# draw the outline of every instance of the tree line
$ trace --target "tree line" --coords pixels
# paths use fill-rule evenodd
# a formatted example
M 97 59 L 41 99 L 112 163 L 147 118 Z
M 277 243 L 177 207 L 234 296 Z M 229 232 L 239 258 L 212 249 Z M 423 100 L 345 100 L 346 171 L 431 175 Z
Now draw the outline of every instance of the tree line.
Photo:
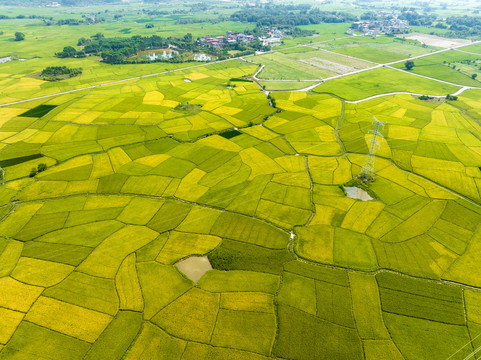
M 82 68 L 69 68 L 65 66 L 49 66 L 42 71 L 40 75 L 43 80 L 52 81 L 68 78 L 74 77 L 82 74 Z
M 294 26 L 327 23 L 340 23 L 353 21 L 357 20 L 357 17 L 347 13 L 334 11 L 322 11 L 305 4 L 295 5 L 282 5 L 266 4 L 253 7 L 248 7 L 233 13 L 230 17 L 232 21 L 255 23 L 262 26 Z
M 105 38 L 102 33 L 98 33 L 90 38 L 79 38 L 77 45 L 84 47 L 80 50 L 76 50 L 73 46 L 67 46 L 55 55 L 60 58 L 83 57 L 89 55 L 96 55 L 101 57 L 104 62 L 112 64 L 137 63 L 150 62 L 182 62 L 186 61 L 183 55 L 179 54 L 169 59 L 143 60 L 135 59 L 130 58 L 142 51 L 159 49 L 174 48 L 183 52 L 206 52 L 220 59 L 225 59 L 230 57 L 229 50 L 237 50 L 242 52 L 236 56 L 241 56 L 251 54 L 257 51 L 269 51 L 270 47 L 264 46 L 258 40 L 249 44 L 238 44 L 226 45 L 223 49 L 207 48 L 202 47 L 195 41 L 190 33 L 181 38 L 176 38 L 172 37 L 164 38 L 157 35 L 147 36 L 136 35 L 129 38 Z

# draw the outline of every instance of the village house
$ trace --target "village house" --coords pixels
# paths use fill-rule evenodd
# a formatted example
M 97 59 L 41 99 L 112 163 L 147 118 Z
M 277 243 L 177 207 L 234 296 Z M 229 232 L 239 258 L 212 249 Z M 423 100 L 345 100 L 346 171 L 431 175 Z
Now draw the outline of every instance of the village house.
M 397 18 L 390 18 L 392 19 L 381 20 L 365 21 L 361 21 L 353 22 L 350 29 L 348 29 L 347 33 L 352 35 L 357 32 L 363 33 L 364 35 L 371 36 L 375 36 L 379 34 L 391 34 L 400 33 L 409 28 L 409 24 L 407 20 L 401 20 Z
M 277 29 L 279 28 L 275 27 L 270 28 L 266 26 L 265 25 L 264 30 L 266 32 L 266 36 L 260 37 L 259 36 L 259 40 L 262 42 L 263 46 L 274 45 L 272 44 L 280 43 L 284 35 L 282 31 L 281 31 Z
M 215 37 L 211 36 L 205 36 L 198 39 L 199 45 L 206 47 L 213 47 L 217 49 L 222 49 L 224 46 L 239 43 L 239 44 L 244 43 L 251 43 L 257 39 L 252 35 L 248 35 L 241 33 L 236 34 L 231 31 L 227 31 L 226 36 L 219 36 Z

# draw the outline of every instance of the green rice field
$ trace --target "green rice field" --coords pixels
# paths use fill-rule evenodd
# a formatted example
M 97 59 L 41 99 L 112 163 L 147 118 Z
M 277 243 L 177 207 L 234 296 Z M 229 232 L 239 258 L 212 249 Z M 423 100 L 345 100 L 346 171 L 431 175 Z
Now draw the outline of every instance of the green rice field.
M 481 89 L 461 72 L 445 72 L 443 60 L 454 64 L 467 54 L 451 51 L 419 59 L 413 72 L 431 77 L 426 79 L 400 69 L 381 67 L 323 82 L 311 91 L 293 91 L 314 84 L 307 79 L 347 74 L 346 68 L 366 69 L 374 65 L 368 61 L 392 61 L 435 51 L 411 42 L 394 42 L 393 38 L 334 40 L 325 45 L 284 46 L 271 53 L 215 63 L 177 64 L 108 65 L 93 59 L 59 59 L 52 55 L 53 42 L 69 44 L 83 29 L 72 26 L 56 37 L 53 26 L 41 34 L 34 26 L 27 27 L 25 43 L 13 44 L 8 54 L 32 60 L 0 63 L 0 166 L 4 172 L 0 192 L 0 359 L 79 359 L 265 360 L 269 359 L 384 360 L 476 359 L 481 331 L 481 227 Z M 356 182 L 373 139 L 373 116 L 383 123 L 375 160 L 375 180 L 367 185 Z M 44 66 L 63 64 L 84 68 L 82 76 L 55 82 L 45 82 L 34 77 Z M 89 27 L 89 32 L 117 32 L 128 27 L 136 34 L 146 34 L 144 24 L 127 19 L 129 25 L 108 23 Z M 244 28 L 246 24 L 186 24 L 196 35 Z M 322 41 L 341 36 L 347 24 L 323 25 L 316 28 Z M 372 196 L 368 202 L 348 196 L 345 187 L 355 184 Z M 443 97 L 461 88 L 438 80 L 473 86 L 451 101 Z M 166 17 L 164 31 L 174 34 L 179 27 Z M 10 43 L 8 31 L 0 37 L 0 44 Z M 440 96 L 424 100 L 410 93 Z M 258 64 L 266 65 L 255 80 Z M 0 29 L 12 29 L 0 19 Z M 156 76 L 143 76 L 173 70 Z

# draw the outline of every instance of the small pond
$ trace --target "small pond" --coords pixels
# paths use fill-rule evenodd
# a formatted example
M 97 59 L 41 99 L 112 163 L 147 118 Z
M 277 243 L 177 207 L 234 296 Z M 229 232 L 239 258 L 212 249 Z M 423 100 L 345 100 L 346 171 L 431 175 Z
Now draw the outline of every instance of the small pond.
M 5 57 L 0 57 L 0 64 L 5 63 L 12 61 L 18 60 L 19 61 L 25 61 L 28 59 L 16 58 L 12 56 L 7 56 Z
M 193 60 L 196 61 L 200 61 L 200 62 L 204 61 L 204 62 L 208 61 L 212 61 L 213 59 L 214 58 L 210 55 L 202 53 L 197 53 L 199 54 L 194 54 L 194 56 Z
M 158 60 L 158 59 L 162 60 L 166 60 L 171 59 L 176 55 L 180 53 L 179 52 L 172 50 L 163 50 L 159 51 L 150 51 L 143 55 L 143 57 L 151 61 Z

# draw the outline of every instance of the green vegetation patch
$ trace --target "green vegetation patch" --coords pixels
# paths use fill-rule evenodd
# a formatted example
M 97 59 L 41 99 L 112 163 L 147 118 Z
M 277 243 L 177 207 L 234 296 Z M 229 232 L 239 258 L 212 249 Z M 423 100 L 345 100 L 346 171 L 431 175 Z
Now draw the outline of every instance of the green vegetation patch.
M 233 270 L 229 271 L 212 270 L 206 273 L 200 280 L 198 284 L 202 289 L 213 292 L 234 292 L 238 291 L 249 292 L 263 292 L 273 294 L 277 291 L 279 284 L 279 276 L 271 274 L 248 271 Z
M 75 266 L 78 266 L 90 253 L 92 249 L 88 247 L 74 245 L 46 243 L 34 241 L 29 241 L 23 246 L 22 256 L 30 257 L 45 260 L 53 261 Z
M 273 352 L 277 357 L 284 358 L 304 360 L 317 359 L 323 360 L 342 359 L 353 359 L 351 360 L 363 359 L 362 352 L 361 342 L 355 330 L 339 326 L 318 318 L 314 316 L 292 307 L 281 304 L 278 308 L 279 334 Z
M 32 160 L 38 159 L 43 157 L 43 155 L 41 154 L 35 154 L 31 155 L 14 158 L 12 158 L 5 160 L 0 161 L 0 168 L 4 168 L 16 165 Z
M 226 212 L 224 212 L 219 217 L 212 227 L 211 234 L 222 237 L 245 242 L 273 249 L 284 249 L 287 245 L 289 235 L 269 224 L 244 216 Z
M 7 345 L 0 353 L 0 359 L 10 359 L 15 358 L 17 354 L 24 354 L 24 359 L 29 358 L 61 360 L 67 359 L 78 360 L 82 359 L 90 347 L 89 343 L 74 338 L 33 324 L 29 322 L 22 322 L 13 336 Z
M 114 282 L 113 280 L 88 275 L 80 272 L 75 271 L 60 283 L 45 290 L 44 295 L 53 298 L 73 304 L 112 315 L 115 315 L 118 310 L 118 298 Z
M 65 66 L 49 66 L 43 70 L 40 74 L 41 80 L 51 81 L 55 81 L 74 77 L 82 74 L 82 68 L 69 68 Z
M 331 93 L 349 100 L 357 100 L 368 97 L 385 93 L 400 92 L 411 92 L 419 94 L 442 95 L 453 93 L 458 90 L 458 87 L 419 77 L 407 73 L 385 68 L 380 68 L 333 80 L 328 81 L 316 87 L 313 91 L 320 93 Z
M 23 117 L 27 117 L 38 118 L 42 117 L 57 107 L 56 105 L 48 105 L 42 104 L 44 105 L 39 105 L 19 115 L 19 116 Z
M 237 311 L 220 309 L 211 342 L 214 345 L 250 351 L 265 355 L 269 355 L 274 341 L 276 322 L 274 314 L 263 313 L 259 312 Z
M 142 324 L 142 314 L 138 312 L 124 311 L 120 311 L 93 345 L 85 358 L 87 360 L 120 360 L 129 347 L 132 342 L 140 331 Z
M 240 135 L 242 135 L 243 134 L 239 131 L 235 130 L 229 130 L 231 131 L 226 131 L 219 134 L 221 136 L 227 139 L 230 139 Z
M 217 248 L 208 255 L 209 260 L 213 268 L 219 270 L 247 270 L 278 274 L 282 272 L 284 263 L 294 259 L 295 256 L 285 250 L 278 250 L 268 249 L 258 246 L 237 241 L 225 239 Z
M 465 325 L 462 291 L 462 288 L 425 281 L 391 273 L 383 272 L 376 276 L 379 286 L 381 302 L 383 311 L 417 318 L 458 325 Z
M 318 265 L 308 264 L 298 261 L 293 261 L 286 264 L 285 269 L 286 271 L 306 277 L 325 282 L 338 285 L 345 286 L 349 286 L 348 274 L 346 270 L 345 270 Z
M 178 226 L 186 217 L 191 210 L 192 206 L 184 203 L 169 200 L 164 203 L 160 209 L 147 224 L 147 226 L 161 233 L 166 231 L 171 230 Z
M 470 343 L 471 339 L 466 326 L 461 326 L 432 321 L 425 320 L 413 317 L 385 313 L 384 317 L 386 325 L 393 340 L 400 351 L 406 358 L 410 359 L 429 360 L 434 358 L 439 359 L 465 359 L 472 355 L 472 348 L 465 345 Z

